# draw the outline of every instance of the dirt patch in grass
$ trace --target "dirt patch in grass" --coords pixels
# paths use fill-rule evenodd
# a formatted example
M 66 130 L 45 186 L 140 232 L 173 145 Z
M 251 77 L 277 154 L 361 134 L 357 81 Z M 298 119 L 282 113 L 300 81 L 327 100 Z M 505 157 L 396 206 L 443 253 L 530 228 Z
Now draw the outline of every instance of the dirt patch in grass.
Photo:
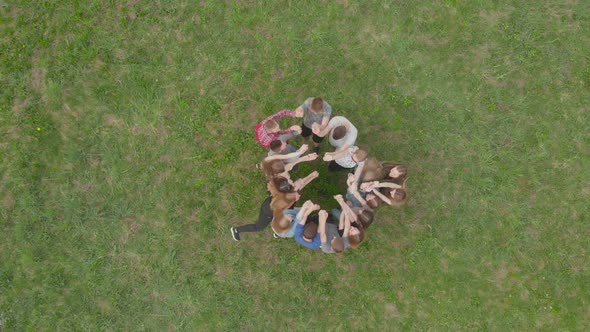
M 438 38 L 430 35 L 424 34 L 420 34 L 415 37 L 416 40 L 425 45 L 431 47 L 439 47 L 448 44 L 450 40 L 448 37 L 444 37 Z
M 5 194 L 2 201 L 2 205 L 5 210 L 10 210 L 14 207 L 15 203 L 15 201 L 13 195 L 9 192 Z
M 494 26 L 501 22 L 502 21 L 506 20 L 514 9 L 513 7 L 509 7 L 503 10 L 491 10 L 493 11 L 482 10 L 479 12 L 479 16 L 487 25 Z

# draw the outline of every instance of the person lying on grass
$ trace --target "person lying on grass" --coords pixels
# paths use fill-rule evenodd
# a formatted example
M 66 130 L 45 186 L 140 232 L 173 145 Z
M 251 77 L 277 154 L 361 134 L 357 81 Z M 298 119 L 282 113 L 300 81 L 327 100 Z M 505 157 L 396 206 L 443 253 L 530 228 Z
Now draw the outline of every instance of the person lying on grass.
M 340 210 L 334 209 L 332 213 L 334 217 L 339 219 L 339 229 L 342 229 L 341 236 L 346 239 L 345 244 L 355 249 L 365 238 L 365 234 L 363 226 L 359 220 L 361 217 L 366 218 L 363 214 L 364 211 L 373 211 L 371 210 L 366 210 L 362 208 L 354 208 L 350 207 L 349 202 L 345 201 L 342 195 L 333 196 L 340 206 Z
M 362 178 L 364 182 L 372 181 L 393 180 L 392 182 L 399 184 L 402 184 L 407 177 L 407 168 L 404 164 L 389 162 L 380 162 L 373 158 L 368 158 L 365 163 L 362 173 Z
M 401 206 L 405 203 L 407 198 L 405 182 L 401 185 L 389 182 L 383 182 L 373 181 L 360 184 L 361 189 L 367 192 L 371 192 L 373 194 L 371 196 L 367 195 L 366 198 L 367 205 L 371 206 L 375 205 L 379 206 L 383 202 L 389 205 L 397 206 Z M 370 203 L 369 200 L 376 200 L 372 203 Z
M 285 116 L 296 117 L 303 117 L 303 111 L 298 111 L 294 112 L 289 110 L 283 110 L 268 117 L 255 126 L 255 135 L 258 143 L 264 148 L 268 149 L 270 144 L 273 140 L 279 139 L 286 141 L 300 134 L 301 132 L 301 126 L 296 125 L 282 131 L 277 121 Z
M 232 238 L 237 241 L 240 241 L 240 233 L 249 232 L 258 232 L 264 229 L 273 220 L 274 212 L 279 210 L 281 211 L 293 205 L 300 197 L 299 193 L 295 192 L 293 186 L 285 179 L 277 179 L 276 181 L 272 181 L 267 184 L 268 193 L 268 197 L 262 202 L 257 222 L 253 224 L 250 224 L 237 227 L 231 227 Z M 274 195 L 270 194 L 275 191 Z
M 320 97 L 311 97 L 306 99 L 304 103 L 295 110 L 297 112 L 299 111 L 304 113 L 303 120 L 301 136 L 307 141 L 312 134 L 312 126 L 317 126 L 316 131 L 322 131 L 327 127 L 332 111 L 332 107 Z M 319 154 L 320 145 L 324 138 L 323 136 L 319 136 L 313 133 L 314 151 Z
M 321 244 L 320 247 L 323 252 L 328 254 L 333 253 L 340 253 L 344 251 L 345 245 L 343 239 L 340 235 L 338 231 L 338 226 L 332 223 L 327 221 L 329 217 L 331 222 L 332 220 L 331 216 L 329 216 L 328 212 L 324 210 L 319 210 L 319 232 Z
M 365 197 L 368 192 L 358 188 L 360 180 L 355 174 L 349 173 L 347 180 L 347 184 L 346 201 L 349 202 L 351 207 L 361 207 L 365 209 L 370 209 L 367 204 Z
M 373 212 L 360 209 L 358 213 L 355 207 L 355 212 L 357 215 L 358 222 L 351 223 L 345 212 L 343 214 L 341 209 L 332 209 L 331 214 L 333 218 L 339 220 L 338 232 L 342 239 L 344 244 L 344 249 L 356 248 L 365 238 L 365 223 L 368 227 L 372 222 L 373 218 Z
M 318 214 L 313 214 L 304 219 L 302 219 L 296 226 L 294 234 L 294 239 L 300 244 L 310 249 L 318 249 L 321 245 L 321 240 L 318 231 Z
M 273 230 L 277 237 L 285 238 L 294 237 L 296 225 L 302 220 L 306 220 L 311 213 L 320 209 L 320 205 L 314 204 L 311 200 L 307 200 L 301 207 L 295 207 L 291 209 L 286 209 L 282 211 L 278 210 L 274 210 L 274 217 L 271 224 Z

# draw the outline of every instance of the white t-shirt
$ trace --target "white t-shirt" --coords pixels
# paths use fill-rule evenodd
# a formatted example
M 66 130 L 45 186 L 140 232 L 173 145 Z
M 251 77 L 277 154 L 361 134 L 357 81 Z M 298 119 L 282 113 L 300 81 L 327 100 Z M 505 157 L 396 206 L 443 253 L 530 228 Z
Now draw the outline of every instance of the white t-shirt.
M 345 144 L 347 144 L 352 147 L 355 143 L 357 138 L 358 132 L 356 128 L 349 120 L 344 117 L 340 116 L 335 116 L 329 121 L 328 125 L 332 128 L 329 134 L 329 143 L 338 149 Z M 344 137 L 338 140 L 334 140 L 332 136 L 333 130 L 337 127 L 343 125 L 347 125 L 347 132 Z
M 352 168 L 356 166 L 357 164 L 353 159 L 352 157 L 355 152 L 359 149 L 357 146 L 352 146 L 347 149 L 346 154 L 346 155 L 341 158 L 333 160 L 337 163 L 337 164 L 345 168 Z

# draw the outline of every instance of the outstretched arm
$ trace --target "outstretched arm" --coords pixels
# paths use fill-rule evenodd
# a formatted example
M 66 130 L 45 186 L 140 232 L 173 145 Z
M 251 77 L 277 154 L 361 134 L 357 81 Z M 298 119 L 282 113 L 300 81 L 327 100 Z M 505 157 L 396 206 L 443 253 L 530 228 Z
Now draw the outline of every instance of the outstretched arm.
M 285 168 L 287 171 L 291 171 L 294 167 L 296 165 L 302 162 L 305 162 L 314 160 L 318 157 L 317 154 L 318 153 L 312 153 L 305 156 L 299 158 L 295 161 L 286 165 Z
M 319 176 L 319 173 L 316 171 L 314 171 L 304 178 L 296 180 L 294 183 L 295 190 L 297 191 L 301 190 L 306 186 L 312 181 Z
M 327 211 L 323 210 L 320 210 L 319 215 L 319 225 L 318 230 L 320 234 L 320 238 L 322 244 L 327 242 L 326 229 L 326 222 L 328 215 Z
M 342 213 L 346 215 L 348 219 L 352 222 L 357 220 L 357 217 L 353 210 L 347 205 L 342 196 L 343 195 L 336 195 L 334 197 L 339 204 L 342 210 Z
M 373 193 L 380 198 L 386 203 L 389 205 L 393 204 L 392 203 L 390 199 L 384 195 L 377 189 L 373 189 Z
M 274 114 L 269 116 L 260 123 L 263 125 L 268 121 L 271 120 L 279 121 L 278 120 L 286 116 L 295 117 L 295 112 L 285 109 Z
M 308 150 L 308 146 L 307 144 L 303 144 L 297 151 L 287 154 L 278 154 L 270 156 L 268 156 L 264 159 L 265 161 L 278 160 L 283 160 L 292 158 L 300 156 Z
M 312 127 L 312 132 L 318 136 L 321 137 L 327 136 L 325 135 L 328 134 L 332 128 L 329 124 L 326 124 L 326 126 L 322 128 L 321 129 L 321 125 L 317 124 L 313 124 Z
M 348 148 L 351 146 L 348 144 L 343 144 L 339 149 L 333 152 L 329 152 L 325 153 L 324 158 L 325 161 L 331 161 L 329 160 L 339 159 L 343 157 L 348 153 Z

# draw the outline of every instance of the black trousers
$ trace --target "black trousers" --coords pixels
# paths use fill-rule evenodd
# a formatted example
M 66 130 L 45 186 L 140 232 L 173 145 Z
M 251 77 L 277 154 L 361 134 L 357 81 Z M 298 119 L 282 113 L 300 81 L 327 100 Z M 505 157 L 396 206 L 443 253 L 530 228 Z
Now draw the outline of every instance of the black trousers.
M 343 167 L 338 164 L 333 160 L 328 164 L 328 170 L 332 172 L 347 170 L 354 170 L 352 169 Z
M 259 215 L 257 223 L 236 227 L 236 229 L 239 233 L 246 232 L 257 232 L 262 230 L 268 226 L 271 222 L 273 218 L 273 213 L 270 205 L 272 197 L 270 196 L 265 200 L 264 200 L 261 206 Z

